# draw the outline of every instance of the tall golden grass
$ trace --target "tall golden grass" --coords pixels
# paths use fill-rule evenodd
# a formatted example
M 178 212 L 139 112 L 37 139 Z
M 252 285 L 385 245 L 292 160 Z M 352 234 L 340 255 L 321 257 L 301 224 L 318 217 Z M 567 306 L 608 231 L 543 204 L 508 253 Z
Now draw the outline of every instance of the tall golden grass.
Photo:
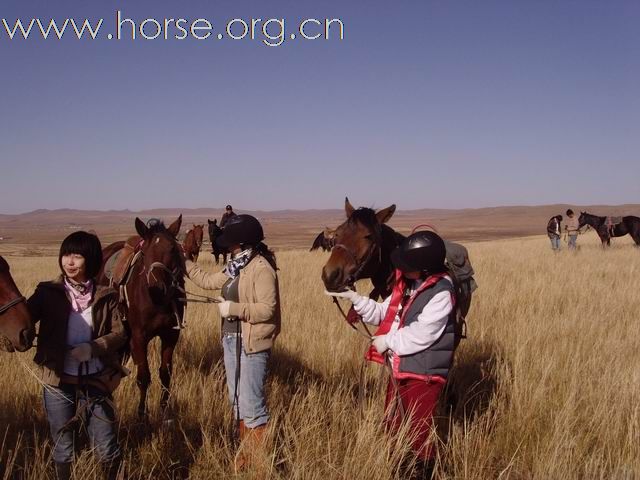
M 626 240 L 618 240 L 609 251 L 601 251 L 594 236 L 581 237 L 581 251 L 553 254 L 543 237 L 468 244 L 480 287 L 475 296 L 469 318 L 469 337 L 458 350 L 453 378 L 439 414 L 440 455 L 436 469 L 437 478 L 512 478 L 517 479 L 640 478 L 640 338 L 638 325 L 640 306 L 640 252 Z M 269 470 L 272 478 L 311 479 L 381 479 L 406 477 L 411 467 L 406 442 L 386 435 L 382 426 L 382 386 L 376 365 L 366 369 L 367 401 L 361 406 L 356 392 L 366 340 L 350 331 L 324 294 L 319 276 L 326 254 L 286 251 L 278 253 L 284 326 L 273 353 L 268 399 L 273 418 L 270 427 L 272 454 Z M 219 340 L 219 316 L 213 306 L 193 304 L 188 307 L 187 324 L 175 355 L 173 399 L 178 419 L 172 429 L 164 426 L 159 409 L 159 386 L 156 374 L 149 398 L 149 425 L 139 424 L 135 414 L 137 390 L 133 376 L 125 380 L 114 397 L 120 410 L 119 433 L 124 450 L 127 478 L 222 478 L 232 476 L 231 414 L 226 395 Z M 6 478 L 41 479 L 51 475 L 49 438 L 31 351 L 23 354 L 0 354 L 0 461 Z M 9 257 L 17 283 L 25 294 L 31 294 L 37 282 L 57 274 L 56 258 Z M 74 478 L 91 478 L 99 472 L 90 454 L 85 451 L 76 462 Z M 209 254 L 201 255 L 201 263 L 213 270 Z M 151 360 L 157 371 L 158 359 L 155 350 Z

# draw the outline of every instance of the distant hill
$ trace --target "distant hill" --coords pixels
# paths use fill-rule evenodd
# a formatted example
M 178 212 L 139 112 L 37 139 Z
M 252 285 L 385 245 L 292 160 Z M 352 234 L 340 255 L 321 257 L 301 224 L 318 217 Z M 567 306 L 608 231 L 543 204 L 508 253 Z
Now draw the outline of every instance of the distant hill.
M 452 239 L 465 240 L 476 240 L 545 234 L 547 220 L 557 213 L 563 214 L 569 207 L 577 212 L 583 210 L 602 215 L 640 215 L 640 204 L 616 205 L 591 205 L 581 206 L 557 204 L 556 205 L 491 207 L 474 209 L 436 209 L 398 210 L 390 221 L 391 226 L 405 233 L 417 225 L 426 223 L 432 225 L 442 234 Z M 41 209 L 17 215 L 0 214 L 0 237 L 10 237 L 10 243 L 39 244 L 55 244 L 71 231 L 78 229 L 95 230 L 105 243 L 134 234 L 134 218 L 139 217 L 145 220 L 152 217 L 159 217 L 169 224 L 182 213 L 184 222 L 183 232 L 192 224 L 206 224 L 207 219 L 221 218 L 223 209 L 199 208 L 191 209 L 163 208 L 137 211 L 125 210 L 109 210 L 105 211 L 68 209 L 49 210 Z M 344 211 L 340 209 L 320 210 L 281 210 L 277 211 L 245 210 L 238 213 L 252 213 L 264 223 L 268 242 L 278 248 L 304 248 L 309 246 L 315 236 L 326 226 L 335 227 L 344 220 Z

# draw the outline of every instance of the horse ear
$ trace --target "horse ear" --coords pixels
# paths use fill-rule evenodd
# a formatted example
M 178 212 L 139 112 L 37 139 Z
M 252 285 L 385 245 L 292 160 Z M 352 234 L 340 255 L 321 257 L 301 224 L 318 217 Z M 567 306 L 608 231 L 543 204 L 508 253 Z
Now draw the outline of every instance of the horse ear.
M 177 220 L 172 223 L 168 228 L 167 230 L 173 237 L 177 237 L 178 234 L 181 226 L 182 220 L 182 215 L 181 213 Z
M 376 213 L 376 217 L 379 223 L 382 224 L 386 223 L 390 220 L 394 213 L 396 209 L 396 205 L 394 204 L 382 210 L 381 210 Z
M 147 226 L 145 224 L 140 218 L 136 217 L 135 222 L 135 227 L 137 232 L 140 237 L 144 238 L 147 236 L 148 230 Z
M 345 210 L 347 218 L 348 218 L 352 215 L 355 210 L 355 209 L 350 202 L 348 198 L 349 197 L 345 197 Z
M 217 219 L 215 219 L 210 223 L 213 225 L 217 225 Z

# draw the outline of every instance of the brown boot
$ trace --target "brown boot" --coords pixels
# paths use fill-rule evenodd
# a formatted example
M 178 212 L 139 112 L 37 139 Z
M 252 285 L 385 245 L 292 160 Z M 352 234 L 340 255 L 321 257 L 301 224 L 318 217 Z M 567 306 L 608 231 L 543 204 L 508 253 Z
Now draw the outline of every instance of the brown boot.
M 254 479 L 261 480 L 268 478 L 269 465 L 267 425 L 265 424 L 249 430 L 247 434 L 248 435 L 249 459 L 249 466 L 252 471 Z
M 236 474 L 241 472 L 247 469 L 248 465 L 248 459 L 247 455 L 245 451 L 249 448 L 246 444 L 248 428 L 245 425 L 243 420 L 240 420 L 239 425 L 239 442 L 238 449 L 235 456 L 234 461 L 234 469 Z

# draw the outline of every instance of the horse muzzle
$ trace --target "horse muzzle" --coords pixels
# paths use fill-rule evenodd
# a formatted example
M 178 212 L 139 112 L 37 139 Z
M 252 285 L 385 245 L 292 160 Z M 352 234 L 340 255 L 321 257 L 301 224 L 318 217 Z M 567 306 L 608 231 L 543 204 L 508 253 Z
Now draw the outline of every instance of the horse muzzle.
M 11 352 L 17 351 L 18 352 L 23 352 L 29 350 L 33 345 L 33 341 L 35 337 L 35 332 L 33 328 L 25 328 L 18 333 L 13 340 L 5 335 L 0 335 L 0 350 Z

